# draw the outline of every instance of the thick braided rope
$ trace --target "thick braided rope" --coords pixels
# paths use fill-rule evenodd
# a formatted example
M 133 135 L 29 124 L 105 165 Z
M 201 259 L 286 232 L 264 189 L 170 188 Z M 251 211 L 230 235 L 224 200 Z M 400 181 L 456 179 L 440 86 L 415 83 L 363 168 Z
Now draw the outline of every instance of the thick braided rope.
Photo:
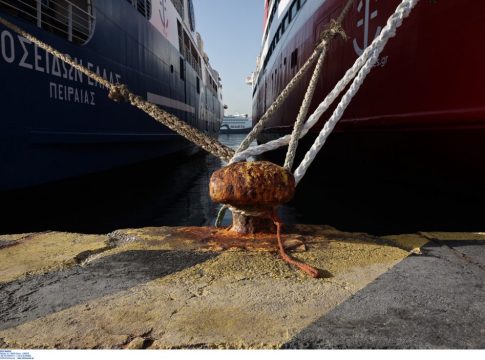
M 318 76 L 321 71 L 324 61 L 328 44 L 335 36 L 339 34 L 346 39 L 345 33 L 341 27 L 341 23 L 355 0 L 348 0 L 348 2 L 337 20 L 332 22 L 328 29 L 322 32 L 319 43 L 310 57 L 266 112 L 261 119 L 241 143 L 235 153 L 246 150 L 263 129 L 267 121 L 288 97 L 293 89 L 299 82 L 310 68 L 314 61 L 318 57 L 317 65 L 312 76 L 312 80 L 304 98 L 312 98 L 318 80 Z M 235 209 L 224 204 L 219 210 L 215 222 L 215 226 L 220 227 L 226 212 L 229 208 L 231 210 Z M 307 116 L 310 103 L 310 99 L 307 105 L 304 101 L 300 110 L 302 120 Z M 235 162 L 231 159 L 230 163 Z
M 322 32 L 319 43 L 315 48 L 313 52 L 297 73 L 291 80 L 273 103 L 267 110 L 236 150 L 235 154 L 245 151 L 261 132 L 264 128 L 267 122 L 281 106 L 284 103 L 291 93 L 314 63 L 318 60 L 322 52 L 324 52 L 329 42 L 338 34 L 340 34 L 344 37 L 346 36 L 341 27 L 341 22 L 355 0 L 349 0 L 342 13 L 336 21 L 331 22 L 331 26 L 323 32 Z M 238 162 L 233 158 L 230 163 Z
M 348 0 L 342 11 L 337 19 L 330 22 L 329 31 L 323 33 L 325 43 L 326 41 L 324 48 L 319 57 L 306 92 L 301 106 L 292 132 L 290 141 L 285 160 L 284 167 L 290 171 L 291 171 L 294 161 L 298 144 L 311 103 L 316 87 L 320 78 L 320 76 L 327 53 L 329 43 L 333 39 L 336 34 L 340 34 L 346 40 L 346 35 L 341 26 L 342 21 L 343 21 L 351 8 L 355 0 Z
M 301 134 L 305 120 L 309 110 L 312 98 L 319 80 L 320 76 L 326 57 L 327 49 L 326 45 L 325 48 L 322 52 L 319 57 L 313 74 L 306 92 L 301 106 L 292 132 L 291 137 L 290 143 L 288 148 L 285 160 L 284 167 L 290 171 L 291 171 L 296 153 L 299 138 Z
M 126 99 L 129 103 L 143 111 L 159 122 L 163 124 L 203 149 L 217 157 L 228 162 L 235 152 L 233 150 L 201 132 L 182 121 L 175 116 L 161 109 L 157 106 L 130 92 L 125 85 L 117 85 L 115 98 L 118 98 L 118 93 L 122 99 Z M 113 98 L 112 92 L 109 98 Z
M 368 74 L 369 74 L 391 36 L 395 36 L 397 28 L 401 26 L 403 21 L 411 12 L 419 0 L 403 0 L 395 12 L 396 16 L 392 16 L 388 23 L 390 25 L 389 36 L 382 38 L 384 39 L 379 46 L 376 47 L 367 61 L 362 67 L 348 90 L 344 95 L 331 117 L 325 124 L 315 142 L 307 153 L 294 174 L 297 185 L 304 175 L 331 133 L 335 126 L 341 118 L 346 109 L 357 92 L 363 83 Z
M 336 84 L 334 88 L 319 105 L 306 122 L 303 128 L 300 138 L 306 135 L 311 128 L 316 124 L 322 115 L 355 77 L 360 69 L 372 54 L 375 49 L 391 38 L 395 36 L 396 29 L 401 25 L 402 21 L 399 17 L 402 9 L 408 5 L 409 0 L 404 0 L 398 7 L 395 13 L 389 19 L 386 25 L 382 30 L 379 36 L 375 38 L 373 42 L 367 47 L 360 57 L 357 58 L 353 65 L 345 74 L 340 81 Z M 286 135 L 275 140 L 256 146 L 250 148 L 242 152 L 236 154 L 231 161 L 234 162 L 243 161 L 252 156 L 256 156 L 279 148 L 288 145 L 291 139 L 291 135 Z M 411 3 L 413 8 L 415 6 L 416 0 Z
M 157 106 L 130 92 L 126 86 L 112 83 L 85 67 L 77 63 L 68 55 L 60 52 L 19 27 L 0 16 L 0 23 L 6 27 L 17 33 L 54 56 L 58 58 L 97 82 L 109 90 L 109 96 L 112 100 L 119 101 L 123 99 L 130 102 L 134 106 L 145 112 L 158 122 L 166 126 L 215 156 L 225 161 L 229 161 L 234 154 L 233 150 L 219 143 L 219 142 L 187 124 L 173 115 L 161 109 Z
M 322 40 L 311 56 L 270 107 L 259 121 L 241 143 L 229 163 L 230 164 L 234 162 L 234 157 L 239 151 L 243 151 L 248 148 L 264 128 L 267 121 L 278 109 L 288 97 L 293 89 L 300 81 L 309 69 L 318 56 L 318 61 L 312 79 L 316 77 L 315 72 L 319 73 L 324 60 L 328 41 L 323 35 Z M 218 227 L 221 224 L 227 210 L 233 211 L 235 208 L 224 205 L 219 209 L 214 226 Z M 311 89 L 311 84 L 305 95 L 305 98 L 310 91 L 312 97 L 316 84 L 315 80 L 315 85 Z M 332 34 L 336 34 L 340 31 L 335 27 L 329 30 L 328 33 L 332 30 Z M 304 118 L 309 107 L 309 103 L 305 113 L 302 117 Z
M 323 51 L 325 44 L 323 40 L 315 49 L 311 56 L 287 85 L 277 98 L 272 104 L 254 127 L 241 143 L 234 154 L 237 154 L 245 150 L 246 150 L 264 128 L 268 119 L 270 119 L 290 95 L 292 90 L 297 86 L 300 81 L 313 64 L 318 58 L 320 54 Z M 231 159 L 230 163 L 235 163 L 234 159 Z

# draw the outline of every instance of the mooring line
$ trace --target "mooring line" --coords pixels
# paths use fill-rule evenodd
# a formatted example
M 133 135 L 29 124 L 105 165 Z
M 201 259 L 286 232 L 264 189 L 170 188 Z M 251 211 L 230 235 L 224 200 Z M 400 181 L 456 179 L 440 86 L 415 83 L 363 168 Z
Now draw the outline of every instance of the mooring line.
M 358 91 L 375 64 L 390 38 L 396 36 L 396 31 L 402 24 L 404 20 L 408 16 L 419 1 L 420 0 L 403 0 L 396 10 L 394 14 L 390 17 L 386 26 L 378 37 L 373 42 L 377 43 L 370 56 L 360 69 L 352 84 L 340 101 L 329 120 L 325 124 L 319 134 L 314 143 L 294 173 L 296 183 L 298 184 L 304 176 L 312 163 L 330 135 L 355 95 Z
M 281 228 L 283 224 L 276 213 L 277 212 L 273 212 L 272 219 L 277 229 L 277 238 L 279 250 L 280 257 L 286 262 L 292 265 L 297 267 L 304 272 L 310 276 L 317 279 L 319 275 L 319 271 L 315 268 L 309 265 L 302 262 L 297 261 L 292 258 L 286 253 L 281 237 Z
M 235 153 L 235 155 L 249 148 L 250 144 L 254 141 L 264 128 L 267 122 L 281 106 L 291 94 L 295 87 L 297 86 L 314 63 L 325 57 L 326 51 L 329 44 L 337 35 L 346 36 L 342 29 L 341 23 L 355 0 L 348 0 L 348 1 L 339 17 L 335 20 L 330 22 L 328 28 L 325 29 L 320 36 L 320 41 L 315 48 L 313 52 L 294 77 L 290 81 L 285 88 L 267 110 L 250 132 L 240 144 Z M 235 158 L 231 158 L 230 164 L 236 162 Z M 303 118 L 307 115 L 302 113 Z
M 277 98 L 250 132 L 241 143 L 237 149 L 234 156 L 229 163 L 230 164 L 241 160 L 237 160 L 237 155 L 247 149 L 250 145 L 262 131 L 269 118 L 278 110 L 313 64 L 316 60 L 317 62 L 314 70 L 295 124 L 294 129 L 284 166 L 291 171 L 300 136 L 311 102 L 327 53 L 328 46 L 334 38 L 339 35 L 346 40 L 346 35 L 342 27 L 342 23 L 356 0 L 348 0 L 338 18 L 330 21 L 328 27 L 320 34 L 320 41 L 309 58 L 287 85 Z M 225 214 L 228 210 L 228 206 L 223 206 L 219 209 L 214 226 L 219 227 Z
M 114 84 L 92 71 L 73 60 L 70 56 L 57 50 L 21 28 L 0 16 L 0 23 L 25 38 L 52 55 L 68 64 L 88 77 L 102 85 L 109 90 L 109 98 L 118 102 L 122 100 L 127 101 L 153 118 L 153 119 L 169 128 L 213 155 L 225 161 L 229 161 L 235 153 L 233 150 L 195 128 L 189 125 L 175 116 L 167 112 L 155 105 L 132 93 L 126 85 L 118 84 Z
M 366 48 L 361 56 L 357 58 L 353 65 L 346 73 L 340 81 L 335 85 L 334 89 L 330 92 L 304 124 L 300 137 L 301 138 L 306 135 L 311 128 L 317 123 L 322 115 L 346 88 L 349 84 L 357 75 L 362 67 L 366 64 L 377 48 L 381 48 L 381 52 L 383 47 L 387 44 L 388 40 L 396 35 L 396 30 L 401 26 L 404 19 L 408 16 L 419 0 L 403 0 L 394 13 L 388 20 L 386 25 L 382 30 L 379 36 Z M 260 145 L 249 148 L 241 152 L 237 153 L 231 161 L 234 162 L 243 161 L 252 156 L 257 156 L 269 151 L 275 150 L 290 143 L 291 139 L 291 135 L 286 135 L 279 138 Z M 302 179 L 300 175 L 298 181 Z
M 348 0 L 348 1 L 337 19 L 331 21 L 328 30 L 322 34 L 322 38 L 325 42 L 324 48 L 319 57 L 306 92 L 295 123 L 293 129 L 289 146 L 287 150 L 284 167 L 290 171 L 291 171 L 296 154 L 296 152 L 301 134 L 311 103 L 316 87 L 320 79 L 320 75 L 326 58 L 328 46 L 338 33 L 345 41 L 347 37 L 341 25 L 346 16 L 353 5 L 355 0 Z

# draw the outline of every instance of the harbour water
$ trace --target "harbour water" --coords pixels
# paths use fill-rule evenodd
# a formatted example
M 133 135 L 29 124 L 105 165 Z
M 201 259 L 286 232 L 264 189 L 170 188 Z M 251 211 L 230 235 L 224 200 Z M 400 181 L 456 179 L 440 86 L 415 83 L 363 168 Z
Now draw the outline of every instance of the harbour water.
M 201 152 L 188 159 L 164 159 L 107 173 L 90 176 L 32 189 L 0 194 L 3 213 L 0 222 L 0 234 L 46 231 L 50 230 L 100 234 L 123 228 L 155 226 L 192 226 L 213 225 L 219 206 L 211 202 L 208 195 L 208 183 L 211 173 L 222 165 L 220 160 Z M 429 182 L 416 176 L 406 179 L 396 176 L 392 178 L 372 178 L 372 168 L 353 177 L 340 178 L 335 172 L 302 184 L 297 191 L 295 200 L 281 209 L 281 218 L 289 223 L 326 224 L 348 231 L 363 231 L 375 234 L 403 233 L 428 230 L 453 231 L 480 231 L 483 227 L 481 204 L 485 198 L 483 190 L 460 184 L 449 184 Z M 233 148 L 237 147 L 245 134 L 225 134 L 220 136 L 220 141 Z M 231 218 L 227 211 L 223 224 L 229 225 Z
M 212 203 L 208 196 L 208 184 L 211 173 L 222 165 L 220 160 L 201 151 L 190 158 L 175 158 L 163 159 L 106 173 L 93 175 L 36 188 L 0 194 L 4 209 L 4 215 L 0 223 L 0 234 L 32 232 L 52 230 L 88 233 L 103 233 L 122 228 L 153 226 L 179 226 L 192 225 L 197 226 L 213 224 L 218 208 L 217 204 Z M 220 140 L 228 146 L 236 147 L 245 135 L 221 135 Z M 229 216 L 225 222 L 231 221 Z

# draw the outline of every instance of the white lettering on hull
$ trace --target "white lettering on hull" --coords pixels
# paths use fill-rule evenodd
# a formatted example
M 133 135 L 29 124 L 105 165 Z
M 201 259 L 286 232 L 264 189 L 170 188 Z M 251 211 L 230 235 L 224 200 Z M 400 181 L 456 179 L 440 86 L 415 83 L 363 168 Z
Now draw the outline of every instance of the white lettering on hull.
M 7 31 L 3 31 L 0 36 L 1 48 L 2 58 L 3 56 L 4 61 L 11 64 L 15 61 L 15 54 L 14 39 L 11 33 Z
M 84 74 L 78 70 L 74 68 L 43 50 L 25 38 L 19 35 L 14 37 L 11 32 L 7 30 L 3 30 L 0 34 L 0 59 L 9 64 L 16 65 L 24 69 L 30 70 L 49 75 L 70 82 L 84 84 Z M 57 83 L 49 81 L 49 97 L 50 99 L 94 106 L 96 105 L 95 98 L 95 92 L 88 89 Z M 119 84 L 121 80 L 121 75 L 87 61 L 87 67 L 105 79 Z M 103 88 L 103 86 L 97 82 L 87 78 L 87 84 L 92 87 Z M 74 61 L 83 65 L 83 60 L 74 58 Z
M 29 54 L 28 50 L 27 49 L 27 44 L 31 44 L 31 42 L 23 37 L 22 38 L 19 34 L 18 37 L 20 44 L 23 50 L 22 58 L 20 59 L 19 66 L 23 67 L 27 69 L 33 69 L 33 67 L 31 64 L 27 63 L 27 58 Z
M 95 100 L 95 92 L 87 90 L 82 88 L 78 88 L 57 83 L 53 82 L 50 82 L 49 87 L 49 93 L 50 99 L 62 101 L 82 104 L 94 106 L 96 105 Z

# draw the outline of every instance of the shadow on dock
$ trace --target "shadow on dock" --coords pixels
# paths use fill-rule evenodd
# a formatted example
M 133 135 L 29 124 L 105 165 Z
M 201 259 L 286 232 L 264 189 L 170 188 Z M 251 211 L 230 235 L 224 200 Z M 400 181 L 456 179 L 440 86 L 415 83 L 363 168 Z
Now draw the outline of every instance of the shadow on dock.
M 3 320 L 0 324 L 0 330 L 4 330 L 67 308 L 122 291 L 147 282 L 156 279 L 169 275 L 203 262 L 218 254 L 209 252 L 201 253 L 190 251 L 142 250 L 129 250 L 95 260 L 83 266 L 75 266 L 64 270 L 45 273 L 29 277 L 25 280 L 16 280 L 9 283 L 0 283 L 0 292 L 2 296 L 0 303 L 0 316 Z

